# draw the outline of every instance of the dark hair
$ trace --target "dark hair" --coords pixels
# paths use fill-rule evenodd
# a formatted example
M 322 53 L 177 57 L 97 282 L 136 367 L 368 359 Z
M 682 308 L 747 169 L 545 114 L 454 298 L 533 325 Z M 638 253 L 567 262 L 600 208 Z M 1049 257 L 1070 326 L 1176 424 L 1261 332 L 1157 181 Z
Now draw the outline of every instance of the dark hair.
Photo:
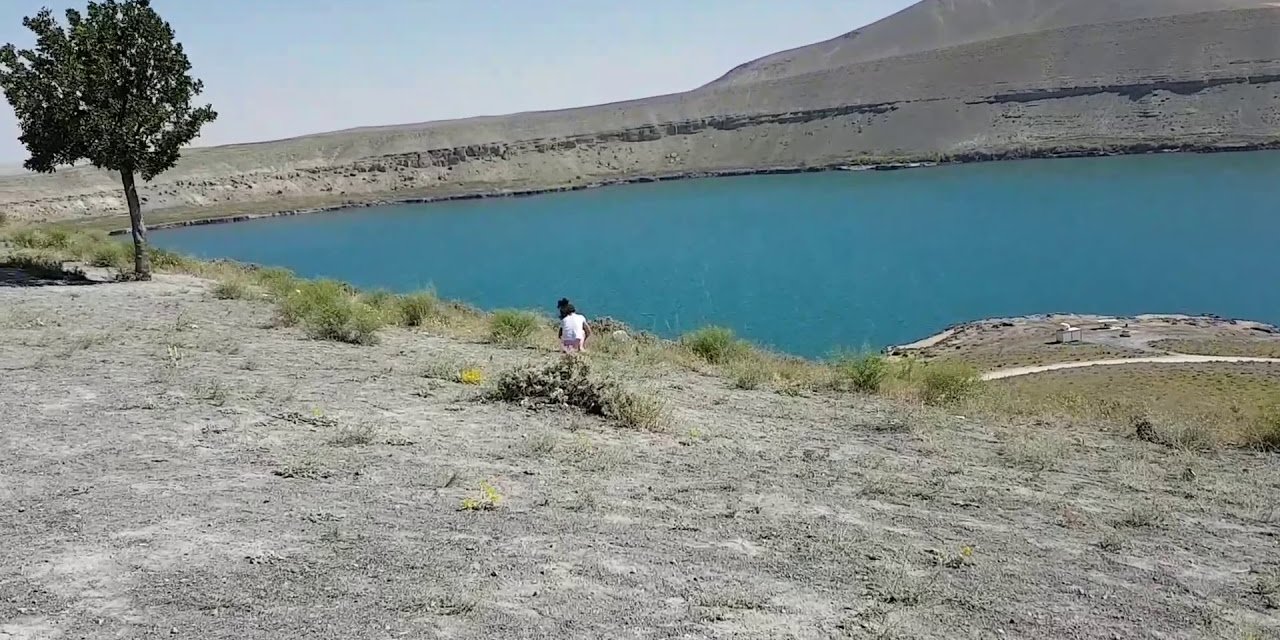
M 559 306 L 559 311 L 561 319 L 565 318 L 569 315 L 576 313 L 576 309 L 573 304 L 565 300 L 565 304 Z

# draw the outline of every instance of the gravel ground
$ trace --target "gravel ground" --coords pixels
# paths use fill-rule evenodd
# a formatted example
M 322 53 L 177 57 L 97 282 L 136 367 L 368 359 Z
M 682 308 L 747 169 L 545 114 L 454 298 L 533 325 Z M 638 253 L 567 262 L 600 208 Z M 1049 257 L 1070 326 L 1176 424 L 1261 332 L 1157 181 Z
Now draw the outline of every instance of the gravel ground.
M 488 374 L 548 355 L 389 329 L 378 347 L 311 342 L 291 330 L 272 328 L 268 305 L 214 300 L 201 280 L 165 275 L 152 283 L 0 288 L 0 638 L 701 638 L 1266 638 L 1280 633 L 1280 455 L 1234 451 L 1202 454 L 1170 450 L 1119 435 L 1039 424 L 994 424 L 871 398 L 733 390 L 725 380 L 675 370 L 619 371 L 627 381 L 660 395 L 673 410 L 667 433 L 633 433 L 588 416 L 480 402 L 475 388 L 423 377 L 436 362 L 473 362 Z M 493 510 L 462 511 L 463 498 L 481 498 L 485 482 L 503 497 Z

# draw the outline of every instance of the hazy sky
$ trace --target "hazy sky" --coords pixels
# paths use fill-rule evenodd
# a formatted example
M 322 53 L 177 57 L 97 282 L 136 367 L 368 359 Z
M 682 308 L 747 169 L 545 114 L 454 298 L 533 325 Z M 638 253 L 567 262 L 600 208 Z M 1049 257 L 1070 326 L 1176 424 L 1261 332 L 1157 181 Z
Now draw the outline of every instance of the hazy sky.
M 710 81 L 740 63 L 773 52 L 834 37 L 906 7 L 911 0 L 333 0 L 153 0 L 153 5 L 174 27 L 206 89 L 203 97 L 221 113 L 218 121 L 207 127 L 199 145 L 265 140 L 358 126 L 392 124 L 585 105 L 687 90 Z M 47 5 L 60 15 L 67 6 L 85 7 L 85 0 L 0 0 L 0 41 L 27 47 L 33 41 L 20 20 Z M 0 164 L 20 163 L 26 157 L 12 112 L 6 104 L 0 111 Z

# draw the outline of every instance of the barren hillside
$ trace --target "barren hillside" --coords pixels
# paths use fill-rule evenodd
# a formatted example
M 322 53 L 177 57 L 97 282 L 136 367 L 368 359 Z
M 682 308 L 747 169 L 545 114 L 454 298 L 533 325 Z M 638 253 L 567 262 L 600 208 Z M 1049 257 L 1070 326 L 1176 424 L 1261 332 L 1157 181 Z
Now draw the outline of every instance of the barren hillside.
M 922 160 L 1129 152 L 1157 149 L 1260 148 L 1280 144 L 1280 5 L 1259 0 L 1074 0 L 926 0 L 888 19 L 836 39 L 747 63 L 715 82 L 691 92 L 577 109 L 344 131 L 273 142 L 191 150 L 177 168 L 144 188 L 149 209 L 199 209 L 204 216 L 250 205 L 275 209 L 492 191 L 561 188 L 642 177 Z M 0 205 L 16 217 L 51 219 L 114 214 L 124 209 L 114 176 L 79 167 L 50 176 L 0 176 Z
M 477 390 L 433 373 L 462 361 L 492 377 L 522 362 L 554 360 L 550 350 L 505 349 L 420 330 L 387 330 L 382 344 L 364 347 L 306 340 L 295 330 L 272 328 L 272 307 L 258 302 L 216 300 L 208 282 L 164 274 L 154 282 L 63 286 L 0 286 L 0 638 L 18 640 L 86 638 L 1037 638 L 1271 638 L 1280 628 L 1276 453 L 1170 448 L 1090 427 L 1016 419 L 1006 424 L 862 395 L 739 389 L 725 379 L 667 366 L 640 367 L 592 353 L 588 361 L 667 403 L 672 413 L 656 433 L 629 429 L 573 411 L 479 401 Z M 491 486 L 498 504 L 467 508 L 485 496 Z

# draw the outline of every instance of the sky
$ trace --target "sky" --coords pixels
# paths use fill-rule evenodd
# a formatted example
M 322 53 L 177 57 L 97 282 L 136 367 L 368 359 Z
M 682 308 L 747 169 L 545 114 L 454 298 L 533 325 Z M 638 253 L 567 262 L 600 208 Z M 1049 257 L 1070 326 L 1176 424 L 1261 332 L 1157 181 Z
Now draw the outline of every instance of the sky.
M 397 124 L 588 105 L 688 90 L 711 81 L 741 63 L 770 53 L 835 37 L 907 7 L 912 0 L 302 0 L 153 0 L 153 6 L 172 24 L 205 88 L 202 100 L 213 104 L 220 117 L 203 131 L 199 146 L 275 139 L 360 126 Z M 83 8 L 86 0 L 0 0 L 0 41 L 28 48 L 34 40 L 20 22 L 46 5 L 60 16 L 67 7 Z M 20 164 L 26 157 L 11 108 L 0 105 L 0 165 Z

